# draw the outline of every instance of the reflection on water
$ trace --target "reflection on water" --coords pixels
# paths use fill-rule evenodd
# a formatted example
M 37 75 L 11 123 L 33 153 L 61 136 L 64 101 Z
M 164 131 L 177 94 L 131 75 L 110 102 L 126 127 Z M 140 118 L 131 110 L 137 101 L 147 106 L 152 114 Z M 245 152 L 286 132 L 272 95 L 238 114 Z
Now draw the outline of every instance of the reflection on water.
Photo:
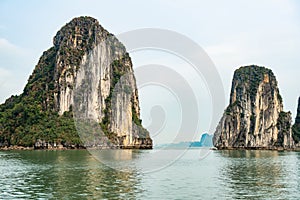
M 207 158 L 202 159 L 199 151 L 194 149 L 187 151 L 185 155 L 169 166 L 152 173 L 144 173 L 140 169 L 133 167 L 124 172 L 119 171 L 102 164 L 85 150 L 63 151 L 14 151 L 0 152 L 0 199 L 129 199 L 298 199 L 300 192 L 300 152 L 254 151 L 212 151 Z M 120 150 L 122 151 L 104 152 L 100 155 L 107 159 L 117 163 L 117 159 L 123 162 L 136 162 L 140 163 L 151 154 L 147 151 Z M 154 161 L 164 163 L 165 157 Z M 164 154 L 170 153 L 172 156 L 172 150 L 165 150 Z
M 140 192 L 138 180 L 140 178 L 133 172 L 127 173 L 116 171 L 105 166 L 98 162 L 85 151 L 74 151 L 25 151 L 12 153 L 0 152 L 1 157 L 0 166 L 1 171 L 8 170 L 12 173 L 6 172 L 0 174 L 1 198 L 9 198 L 13 199 L 17 197 L 29 198 L 80 199 L 89 199 L 92 197 L 114 199 L 112 198 L 120 199 L 125 196 L 135 198 L 135 195 Z M 8 157 L 6 161 L 1 158 Z
M 300 194 L 297 190 L 299 179 L 299 161 L 297 157 L 295 157 L 296 153 L 292 152 L 264 151 L 221 151 L 220 154 L 225 158 L 224 161 L 223 170 L 219 172 L 220 179 L 223 184 L 231 194 L 232 198 L 259 199 L 276 199 L 279 197 L 289 198 L 287 197 L 296 197 L 296 194 Z
M 138 171 L 145 174 L 148 173 L 152 173 L 163 169 L 171 165 L 179 159 L 185 153 L 187 149 L 165 149 L 145 150 L 117 149 L 109 150 L 105 150 L 89 149 L 89 151 L 93 157 L 105 165 L 116 170 L 125 172 Z M 199 153 L 197 154 L 203 157 L 210 149 L 206 148 L 193 149 Z

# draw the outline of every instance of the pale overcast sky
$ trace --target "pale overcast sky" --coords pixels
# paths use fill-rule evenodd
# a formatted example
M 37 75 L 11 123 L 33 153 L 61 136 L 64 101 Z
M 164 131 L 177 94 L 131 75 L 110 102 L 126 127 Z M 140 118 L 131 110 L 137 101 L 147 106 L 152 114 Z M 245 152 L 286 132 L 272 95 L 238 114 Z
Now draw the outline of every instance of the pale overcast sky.
M 61 27 L 75 17 L 85 15 L 97 18 L 102 26 L 110 32 L 116 35 L 128 31 L 141 28 L 158 28 L 171 30 L 185 35 L 199 44 L 207 53 L 213 61 L 221 76 L 224 86 L 226 105 L 228 102 L 232 76 L 235 69 L 240 66 L 250 64 L 257 64 L 271 68 L 275 74 L 279 83 L 280 91 L 284 101 L 284 109 L 292 112 L 295 117 L 297 99 L 300 94 L 299 80 L 300 72 L 300 1 L 294 0 L 250 0 L 246 1 L 234 0 L 221 1 L 217 0 L 204 1 L 198 0 L 150 0 L 146 1 L 134 0 L 103 0 L 94 1 L 88 0 L 43 1 L 35 0 L 28 1 L 0 0 L 0 102 L 4 102 L 11 95 L 21 93 L 27 80 L 43 51 L 52 46 L 52 38 Z M 156 65 L 161 56 L 156 56 L 137 53 L 132 53 L 132 58 L 135 65 L 151 63 L 147 58 L 156 59 Z M 142 91 L 141 106 L 144 123 L 150 123 L 147 117 L 147 100 L 143 96 Z M 199 130 L 199 134 L 210 129 L 206 126 L 201 126 Z M 203 113 L 210 112 L 204 109 Z

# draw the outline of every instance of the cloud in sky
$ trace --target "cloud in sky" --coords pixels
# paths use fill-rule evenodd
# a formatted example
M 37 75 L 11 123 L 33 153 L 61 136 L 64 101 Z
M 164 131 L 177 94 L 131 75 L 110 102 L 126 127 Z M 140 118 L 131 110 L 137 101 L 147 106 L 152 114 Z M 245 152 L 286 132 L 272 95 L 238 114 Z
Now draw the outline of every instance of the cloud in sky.
M 32 66 L 34 62 L 33 55 L 30 50 L 21 48 L 11 43 L 7 40 L 3 38 L 0 38 L 0 96 L 0 101 L 3 102 L 12 95 L 19 94 L 21 93 L 28 77 L 27 73 L 31 72 Z
M 28 52 L 23 49 L 11 43 L 6 39 L 4 38 L 0 38 L 0 53 L 1 55 L 6 54 L 6 56 L 13 57 L 21 56 L 25 56 L 27 53 Z

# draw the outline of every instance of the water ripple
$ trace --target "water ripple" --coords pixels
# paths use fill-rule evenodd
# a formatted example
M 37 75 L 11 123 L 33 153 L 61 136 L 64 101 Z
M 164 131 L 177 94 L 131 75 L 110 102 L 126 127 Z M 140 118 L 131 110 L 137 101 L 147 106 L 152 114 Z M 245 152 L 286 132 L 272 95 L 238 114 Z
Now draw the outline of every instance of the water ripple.
M 297 199 L 300 194 L 300 152 L 247 151 L 214 151 L 203 160 L 199 160 L 199 152 L 195 150 L 189 150 L 186 155 L 170 166 L 154 173 L 144 174 L 140 171 L 134 170 L 125 173 L 107 167 L 96 160 L 86 151 L 16 151 L 0 152 L 0 199 Z M 141 157 L 148 154 L 139 153 Z

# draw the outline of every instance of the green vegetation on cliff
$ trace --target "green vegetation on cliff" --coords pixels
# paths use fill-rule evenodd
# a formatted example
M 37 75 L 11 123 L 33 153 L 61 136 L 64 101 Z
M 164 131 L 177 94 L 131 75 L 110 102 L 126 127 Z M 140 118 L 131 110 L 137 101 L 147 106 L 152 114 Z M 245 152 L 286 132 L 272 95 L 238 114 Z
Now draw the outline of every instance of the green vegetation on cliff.
M 123 75 L 127 73 L 125 72 L 129 72 L 125 70 L 127 69 L 124 65 L 125 61 L 129 61 L 127 60 L 130 59 L 128 54 L 124 54 L 126 55 L 119 60 L 114 60 L 111 65 L 112 69 L 112 76 L 110 92 L 109 96 L 105 99 L 105 104 L 106 106 L 104 110 L 103 109 L 104 116 L 100 124 L 101 128 L 104 133 L 109 139 L 111 141 L 115 144 L 117 144 L 117 139 L 116 134 L 110 131 L 109 127 L 109 123 L 111 115 L 111 106 L 112 96 L 114 91 L 113 89 Z
M 31 76 L 30 76 L 22 94 L 18 96 L 11 96 L 4 104 L 0 105 L 0 146 L 20 145 L 23 146 L 33 146 L 38 139 L 46 141 L 50 143 L 60 143 L 67 147 L 71 145 L 79 146 L 82 145 L 74 123 L 72 111 L 66 112 L 62 115 L 58 115 L 58 109 L 55 103 L 55 96 L 62 85 L 57 85 L 58 74 L 62 73 L 63 66 L 70 65 L 79 66 L 81 60 L 84 53 L 92 48 L 94 35 L 97 29 L 103 29 L 102 34 L 109 34 L 98 23 L 95 19 L 88 17 L 80 17 L 74 19 L 60 30 L 54 38 L 53 43 L 55 45 L 43 53 Z M 75 37 L 82 39 L 74 46 Z
M 128 52 L 125 55 L 118 60 L 114 60 L 111 65 L 112 69 L 112 76 L 110 92 L 109 96 L 105 99 L 105 104 L 106 106 L 104 110 L 103 109 L 104 116 L 100 124 L 101 128 L 106 136 L 114 143 L 118 143 L 118 140 L 115 133 L 109 131 L 109 120 L 111 116 L 112 108 L 111 109 L 112 98 L 114 94 L 114 89 L 116 85 L 120 80 L 121 77 L 127 73 L 130 74 L 127 67 L 125 65 L 126 62 L 131 62 Z M 136 113 L 132 103 L 132 121 L 137 125 L 142 126 L 139 117 Z M 133 92 L 131 86 L 127 85 L 124 85 L 124 92 L 129 95 Z
M 291 118 L 290 120 L 291 113 L 289 112 L 285 112 L 281 111 L 279 114 L 279 116 L 277 122 L 277 126 L 278 130 L 280 130 L 278 134 L 276 143 L 274 144 L 277 146 L 283 146 L 284 142 L 284 136 L 289 134 L 291 130 Z
M 54 98 L 55 90 L 56 92 L 54 74 L 56 57 L 58 49 L 54 47 L 52 47 L 42 55 L 33 73 L 29 78 L 27 85 L 26 85 L 22 94 L 18 96 L 11 96 L 4 104 L 0 105 L 0 146 L 20 145 L 21 146 L 33 146 L 37 139 L 48 141 L 51 143 L 60 143 L 65 146 L 76 145 L 81 145 L 80 139 L 76 133 L 76 130 L 71 112 L 61 116 L 60 117 L 55 109 Z
M 236 89 L 238 93 L 242 93 L 243 87 L 246 86 L 246 91 L 250 96 L 252 103 L 253 103 L 256 96 L 258 87 L 261 82 L 270 82 L 272 85 L 277 87 L 277 82 L 272 70 L 271 70 L 267 68 L 255 65 L 249 65 L 251 66 L 247 66 L 241 67 L 235 71 L 233 80 L 237 82 Z M 278 92 L 278 98 L 282 103 L 282 99 L 279 93 Z
M 66 112 L 61 116 L 58 115 L 57 112 L 43 110 L 41 104 L 37 101 L 32 102 L 30 98 L 19 96 L 15 96 L 7 100 L 5 104 L 1 105 L 0 110 L 0 142 L 1 146 L 19 145 L 22 146 L 33 146 L 37 139 L 45 140 L 51 143 L 60 143 L 67 147 L 73 145 L 81 146 L 81 142 L 77 134 L 73 119 L 71 112 Z

